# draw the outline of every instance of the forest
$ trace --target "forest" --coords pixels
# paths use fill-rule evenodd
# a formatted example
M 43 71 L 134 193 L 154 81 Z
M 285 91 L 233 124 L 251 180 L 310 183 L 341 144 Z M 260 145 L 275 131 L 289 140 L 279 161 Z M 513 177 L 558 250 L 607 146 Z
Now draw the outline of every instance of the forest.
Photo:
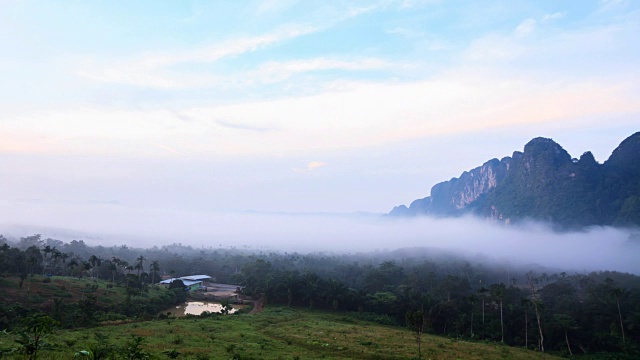
M 143 249 L 124 246 L 92 247 L 81 241 L 65 242 L 36 235 L 16 239 L 0 238 L 0 286 L 5 287 L 11 278 L 19 279 L 19 292 L 12 298 L 7 291 L 0 301 L 0 330 L 18 331 L 25 326 L 25 320 L 46 316 L 54 320 L 57 327 L 71 329 L 130 319 L 156 319 L 163 309 L 184 301 L 187 295 L 182 288 L 164 289 L 156 285 L 162 275 L 177 276 L 208 274 L 219 282 L 241 285 L 243 293 L 269 306 L 283 306 L 314 309 L 334 313 L 349 313 L 381 324 L 410 328 L 418 342 L 422 334 L 433 334 L 450 338 L 501 343 L 537 351 L 565 355 L 634 358 L 640 355 L 640 277 L 632 274 L 606 271 L 586 272 L 493 262 L 481 257 L 468 258 L 441 250 L 418 248 L 355 254 L 266 252 L 245 248 L 195 248 L 181 244 Z M 81 298 L 59 296 L 49 299 L 28 292 L 36 276 L 44 282 L 49 277 L 69 278 L 69 286 L 81 287 Z M 107 281 L 107 292 L 92 285 L 92 281 Z

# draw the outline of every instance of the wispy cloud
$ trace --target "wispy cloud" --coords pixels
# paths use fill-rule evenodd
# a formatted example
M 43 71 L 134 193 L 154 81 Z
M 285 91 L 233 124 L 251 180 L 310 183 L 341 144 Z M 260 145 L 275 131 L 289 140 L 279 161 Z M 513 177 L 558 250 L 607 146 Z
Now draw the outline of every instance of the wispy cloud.
M 405 27 L 396 27 L 386 31 L 386 33 L 391 34 L 401 35 L 402 36 L 411 39 L 419 38 L 424 36 L 424 32 L 415 30 Z
M 362 71 L 390 69 L 393 65 L 396 69 L 400 64 L 393 64 L 385 60 L 376 58 L 363 58 L 347 60 L 322 57 L 317 58 L 278 62 L 273 61 L 262 64 L 255 70 L 241 75 L 244 80 L 248 82 L 271 83 L 279 82 L 301 73 L 306 73 L 330 70 Z
M 622 6 L 626 6 L 629 2 L 628 0 L 600 0 L 601 8 L 601 10 L 608 10 L 613 8 Z
M 563 12 L 554 12 L 556 13 L 546 14 L 544 15 L 542 19 L 544 21 L 549 21 L 561 19 L 565 17 L 567 13 Z
M 329 165 L 325 162 L 317 161 L 313 161 L 307 164 L 307 169 L 310 170 L 314 170 L 318 168 L 323 167 Z
M 247 131 L 256 132 L 264 132 L 273 131 L 274 129 L 273 128 L 253 126 L 251 125 L 236 123 L 229 122 L 222 120 L 215 120 L 215 123 L 220 126 L 223 127 L 231 129 Z
M 292 171 L 298 173 L 302 173 L 307 172 L 314 171 L 320 168 L 324 167 L 328 165 L 328 163 L 321 161 L 311 161 L 303 168 L 293 168 Z
M 263 0 L 256 8 L 256 12 L 259 16 L 263 16 L 266 14 L 277 12 L 287 9 L 296 4 L 299 0 Z
M 250 36 L 232 37 L 226 40 L 207 45 L 183 49 L 174 49 L 170 51 L 154 51 L 123 59 L 101 60 L 94 58 L 86 58 L 81 61 L 76 74 L 84 78 L 99 82 L 130 85 L 138 87 L 168 90 L 214 87 L 225 83 L 226 75 L 208 70 L 184 71 L 177 70 L 180 66 L 196 64 L 213 64 L 223 59 L 255 52 L 269 48 L 297 38 L 327 30 L 344 21 L 381 9 L 387 5 L 389 1 L 375 1 L 359 6 L 340 6 L 328 13 L 338 16 L 312 20 L 306 22 L 289 24 L 281 26 L 272 31 Z M 264 12 L 292 5 L 293 1 L 268 1 L 263 2 Z
M 212 73 L 199 74 L 179 73 L 171 71 L 171 67 L 181 64 L 198 63 L 213 63 L 227 57 L 253 52 L 292 39 L 319 31 L 321 28 L 310 25 L 292 25 L 282 27 L 270 33 L 255 36 L 235 38 L 211 45 L 187 50 L 179 50 L 169 53 L 165 52 L 144 54 L 128 60 L 104 63 L 99 61 L 87 60 L 76 73 L 80 76 L 101 82 L 125 84 L 145 87 L 165 89 L 174 89 L 212 86 L 216 84 L 220 77 Z
M 522 22 L 516 27 L 515 32 L 518 35 L 527 35 L 531 33 L 535 30 L 536 26 L 536 20 L 530 18 L 528 19 L 527 19 Z

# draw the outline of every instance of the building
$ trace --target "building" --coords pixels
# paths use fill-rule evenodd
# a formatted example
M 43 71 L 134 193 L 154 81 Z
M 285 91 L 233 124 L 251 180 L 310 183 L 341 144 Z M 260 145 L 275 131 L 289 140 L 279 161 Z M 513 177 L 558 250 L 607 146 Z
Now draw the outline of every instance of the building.
M 191 276 L 185 276 L 178 278 L 172 278 L 161 281 L 159 283 L 168 286 L 176 280 L 180 280 L 184 283 L 186 291 L 196 291 L 202 287 L 203 281 L 211 279 L 211 277 L 206 275 L 193 275 Z

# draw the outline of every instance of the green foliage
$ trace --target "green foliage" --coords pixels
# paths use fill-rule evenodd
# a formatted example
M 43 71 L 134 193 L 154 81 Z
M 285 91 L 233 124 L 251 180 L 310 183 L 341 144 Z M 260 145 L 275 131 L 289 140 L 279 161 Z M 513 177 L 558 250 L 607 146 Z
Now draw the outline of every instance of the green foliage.
M 173 359 L 177 359 L 180 355 L 181 353 L 176 350 L 177 349 L 173 349 L 171 350 L 165 351 L 162 353 L 168 357 L 168 358 Z
M 18 333 L 19 337 L 15 340 L 19 346 L 18 351 L 21 353 L 26 355 L 28 359 L 33 360 L 37 359 L 38 352 L 42 350 L 53 348 L 53 345 L 47 341 L 47 335 L 49 335 L 58 324 L 58 322 L 48 316 L 41 314 L 36 314 L 23 319 L 21 328 Z
M 126 341 L 124 345 L 120 350 L 120 354 L 123 359 L 132 360 L 142 360 L 149 359 L 150 356 L 148 352 L 146 352 L 142 346 L 142 343 L 146 340 L 140 336 L 134 336 L 132 335 L 130 339 Z

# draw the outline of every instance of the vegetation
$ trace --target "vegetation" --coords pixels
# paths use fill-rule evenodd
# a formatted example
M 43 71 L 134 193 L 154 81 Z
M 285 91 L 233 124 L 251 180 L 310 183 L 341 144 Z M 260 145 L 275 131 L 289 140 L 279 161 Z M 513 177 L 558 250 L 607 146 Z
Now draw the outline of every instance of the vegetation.
M 306 358 L 322 357 L 347 358 L 450 358 L 464 354 L 464 358 L 526 358 L 544 352 L 558 355 L 611 356 L 621 359 L 640 357 L 640 277 L 616 272 L 568 273 L 542 268 L 528 269 L 489 263 L 472 263 L 468 259 L 423 249 L 356 255 L 266 253 L 234 249 L 194 249 L 180 245 L 143 250 L 124 247 L 89 247 L 78 241 L 68 244 L 34 235 L 10 244 L 6 238 L 0 248 L 0 328 L 8 333 L 0 339 L 0 350 L 13 356 L 35 357 L 42 353 L 83 358 L 204 358 L 205 350 L 229 358 L 275 358 L 278 352 Z M 176 321 L 159 312 L 185 299 L 184 287 L 163 288 L 150 283 L 164 275 L 208 274 L 224 282 L 240 284 L 244 294 L 267 304 L 265 314 L 233 316 L 217 315 Z M 102 334 L 91 329 L 102 324 Z
M 506 157 L 501 160 L 493 159 L 457 178 L 437 184 L 432 188 L 430 197 L 413 201 L 410 207 L 400 206 L 392 210 L 391 215 L 415 215 L 456 216 L 470 212 L 485 217 L 507 222 L 513 222 L 525 219 L 534 219 L 551 223 L 559 228 L 581 228 L 594 225 L 640 226 L 640 156 L 640 131 L 625 139 L 614 151 L 606 162 L 599 164 L 590 152 L 586 152 L 578 159 L 572 158 L 561 146 L 550 139 L 536 138 L 525 145 L 524 152 L 514 152 L 513 157 Z
M 50 337 L 50 341 L 58 346 L 43 352 L 43 358 L 64 359 L 88 358 L 95 359 L 261 359 L 410 359 L 416 356 L 415 346 L 410 330 L 402 327 L 380 325 L 363 319 L 356 313 L 334 313 L 303 309 L 294 309 L 283 307 L 271 307 L 258 314 L 222 315 L 205 315 L 200 317 L 160 320 L 104 327 L 98 333 L 94 328 L 75 331 L 60 331 Z M 442 359 L 554 359 L 555 357 L 521 349 L 496 344 L 449 339 L 426 334 L 422 336 L 423 358 Z M 8 355 L 8 359 L 21 358 L 19 354 Z

